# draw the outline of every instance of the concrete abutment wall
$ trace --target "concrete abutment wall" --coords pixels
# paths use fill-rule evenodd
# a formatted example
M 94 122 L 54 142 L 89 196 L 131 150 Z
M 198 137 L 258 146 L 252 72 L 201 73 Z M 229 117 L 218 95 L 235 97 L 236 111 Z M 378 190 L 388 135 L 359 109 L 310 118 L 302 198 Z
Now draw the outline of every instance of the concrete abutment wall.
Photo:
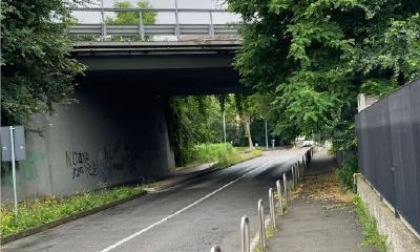
M 27 160 L 19 162 L 17 174 L 18 194 L 19 200 L 34 197 L 55 195 L 62 196 L 70 195 L 78 192 L 94 190 L 100 187 L 135 182 L 146 182 L 154 178 L 166 176 L 169 167 L 174 166 L 173 156 L 169 143 L 167 126 L 165 116 L 165 108 L 167 104 L 167 98 L 153 95 L 143 95 L 134 88 L 122 88 L 115 85 L 112 87 L 84 86 L 75 91 L 78 103 L 70 105 L 56 104 L 54 113 L 50 116 L 36 115 L 26 127 Z M 3 201 L 13 199 L 11 172 L 7 172 L 2 178 L 1 191 Z
M 387 236 L 387 246 L 389 252 L 420 252 L 420 237 L 417 237 L 413 228 L 407 228 L 407 222 L 404 223 L 402 219 L 395 217 L 394 213 L 380 196 L 361 174 L 356 174 L 357 192 L 367 207 L 370 213 L 376 220 L 379 233 Z

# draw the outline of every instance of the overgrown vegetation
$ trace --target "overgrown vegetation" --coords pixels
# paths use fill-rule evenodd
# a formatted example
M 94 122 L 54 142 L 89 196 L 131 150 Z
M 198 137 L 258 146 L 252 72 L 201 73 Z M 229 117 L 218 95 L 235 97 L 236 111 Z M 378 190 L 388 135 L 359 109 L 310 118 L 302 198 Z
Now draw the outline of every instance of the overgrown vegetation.
M 220 168 L 235 164 L 244 160 L 255 157 L 261 155 L 262 151 L 261 150 L 244 148 L 234 147 L 230 144 L 226 143 L 226 144 L 219 143 L 221 144 L 201 144 L 194 146 L 188 154 L 188 159 L 189 161 L 186 165 L 186 167 L 190 167 L 201 164 L 208 163 L 215 163 L 212 167 Z
M 81 73 L 85 67 L 69 56 L 73 46 L 71 40 L 65 35 L 64 31 L 72 22 L 69 6 L 82 0 L 73 0 L 67 1 L 55 0 L 22 1 L 4 0 L 1 4 L 1 36 L 2 40 L 1 47 L 1 113 L 2 125 L 18 124 L 23 123 L 34 113 L 47 113 L 51 111 L 53 102 L 71 102 L 74 86 L 74 76 Z
M 362 226 L 363 230 L 364 240 L 362 244 L 365 247 L 375 246 L 380 252 L 386 252 L 387 250 L 386 240 L 387 240 L 386 236 L 380 235 L 377 230 L 377 225 L 376 221 L 369 213 L 366 207 L 363 202 L 359 196 L 354 196 L 353 202 L 356 208 L 356 212 Z
M 241 151 L 235 150 L 234 148 L 234 151 L 230 153 L 221 153 L 218 157 L 218 161 L 215 165 L 214 167 L 219 168 L 224 168 L 243 161 L 249 159 L 256 157 L 261 155 L 262 151 L 261 150 L 253 149 L 249 149 Z
M 342 184 L 343 185 L 348 189 L 352 188 L 353 186 L 353 176 L 358 170 L 358 166 L 357 159 L 356 157 L 352 155 L 351 157 L 347 158 L 341 168 L 340 166 L 336 171 L 337 176 Z
M 264 129 L 263 125 L 259 119 L 258 114 L 252 110 L 250 99 L 253 98 L 239 95 L 226 95 L 216 96 L 210 95 L 208 96 L 196 96 L 174 97 L 169 101 L 168 120 L 171 144 L 174 148 L 175 156 L 177 164 L 181 166 L 186 166 L 201 160 L 205 162 L 214 160 L 217 152 L 223 154 L 218 150 L 222 145 L 216 144 L 224 141 L 223 128 L 223 118 L 225 118 L 226 126 L 226 139 L 231 145 L 223 145 L 223 150 L 228 154 L 233 155 L 232 150 L 232 146 L 249 146 L 250 141 L 249 138 L 260 139 L 264 138 Z M 211 158 L 205 152 L 210 152 Z M 223 155 L 218 159 L 224 159 Z M 253 130 L 251 134 L 251 127 Z
M 1 208 L 1 237 L 3 237 L 30 229 L 65 217 L 74 214 L 120 200 L 143 192 L 142 186 L 136 186 L 132 187 L 126 186 L 121 187 L 110 189 L 104 188 L 94 192 L 86 192 L 67 198 L 50 197 L 43 199 L 37 199 L 29 201 L 24 201 L 19 204 L 19 210 L 18 217 L 16 217 L 12 205 L 6 207 L 2 206 Z
M 291 139 L 298 135 L 311 135 L 313 131 L 319 138 L 333 139 L 333 149 L 354 151 L 357 145 L 354 127 L 354 116 L 357 112 L 356 96 L 360 92 L 376 95 L 384 95 L 390 92 L 396 87 L 420 76 L 420 17 L 418 13 L 420 2 L 416 0 L 324 0 L 314 1 L 298 0 L 294 1 L 282 0 L 251 1 L 245 0 L 228 0 L 230 9 L 240 14 L 243 18 L 241 34 L 243 40 L 235 61 L 235 66 L 239 71 L 243 82 L 271 101 L 265 109 L 269 113 L 266 117 L 275 120 L 277 132 L 288 135 Z

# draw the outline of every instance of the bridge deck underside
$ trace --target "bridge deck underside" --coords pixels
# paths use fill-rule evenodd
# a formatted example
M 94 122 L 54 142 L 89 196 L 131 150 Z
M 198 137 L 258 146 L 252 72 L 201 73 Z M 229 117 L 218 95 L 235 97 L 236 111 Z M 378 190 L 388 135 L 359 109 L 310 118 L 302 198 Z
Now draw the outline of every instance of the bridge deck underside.
M 185 69 L 158 69 L 136 70 L 119 70 L 97 71 L 90 71 L 79 81 L 84 85 L 94 85 L 100 87 L 113 87 L 118 88 L 129 87 L 134 89 L 143 94 L 178 95 L 191 95 L 210 94 L 233 93 L 238 93 L 249 92 L 249 90 L 239 83 L 239 76 L 237 72 L 231 68 L 222 67 L 220 68 L 210 68 L 206 69 L 201 68 Z

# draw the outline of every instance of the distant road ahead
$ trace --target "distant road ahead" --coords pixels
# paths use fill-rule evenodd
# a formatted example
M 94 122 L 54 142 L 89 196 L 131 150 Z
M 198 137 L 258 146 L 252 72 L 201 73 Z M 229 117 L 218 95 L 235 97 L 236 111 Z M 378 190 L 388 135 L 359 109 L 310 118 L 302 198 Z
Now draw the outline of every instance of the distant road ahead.
M 275 179 L 280 178 L 282 172 L 303 155 L 305 149 L 269 151 L 260 157 L 198 178 L 170 189 L 142 197 L 93 215 L 85 217 L 41 233 L 7 244 L 2 248 L 2 252 L 36 252 L 40 251 L 73 252 L 105 252 L 109 251 L 122 252 L 150 252 L 199 251 L 208 252 L 213 245 L 220 245 L 223 251 L 240 251 L 240 220 L 243 215 L 248 215 L 250 219 L 252 236 L 256 233 L 257 221 L 257 200 L 262 197 L 267 212 L 268 187 L 274 187 Z

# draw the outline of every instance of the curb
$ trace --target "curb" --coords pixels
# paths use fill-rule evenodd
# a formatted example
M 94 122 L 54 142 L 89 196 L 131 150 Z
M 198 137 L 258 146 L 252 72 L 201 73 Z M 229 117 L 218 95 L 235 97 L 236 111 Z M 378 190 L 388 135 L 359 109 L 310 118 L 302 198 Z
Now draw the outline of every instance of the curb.
M 147 190 L 137 194 L 117 201 L 113 202 L 100 206 L 87 210 L 70 215 L 60 219 L 49 222 L 33 228 L 28 229 L 28 230 L 7 236 L 0 238 L 0 245 L 2 245 L 31 235 L 45 231 L 52 228 L 80 218 L 90 215 L 127 202 L 132 200 L 143 196 L 147 194 Z
M 213 172 L 217 170 L 219 170 L 212 167 L 201 171 L 199 171 L 197 173 L 189 175 L 171 184 L 159 186 L 144 188 L 145 191 L 149 193 L 159 192 L 160 191 L 168 189 L 181 184 L 189 180 L 197 178 L 203 175 L 205 175 Z
M 168 189 L 181 184 L 189 180 L 197 178 L 204 175 L 212 173 L 216 171 L 225 169 L 237 164 L 254 159 L 261 156 L 261 153 L 260 155 L 242 160 L 240 162 L 231 164 L 224 166 L 215 168 L 214 166 L 204 170 L 198 171 L 172 184 L 147 188 L 143 189 L 149 193 L 152 193 L 157 192 Z

